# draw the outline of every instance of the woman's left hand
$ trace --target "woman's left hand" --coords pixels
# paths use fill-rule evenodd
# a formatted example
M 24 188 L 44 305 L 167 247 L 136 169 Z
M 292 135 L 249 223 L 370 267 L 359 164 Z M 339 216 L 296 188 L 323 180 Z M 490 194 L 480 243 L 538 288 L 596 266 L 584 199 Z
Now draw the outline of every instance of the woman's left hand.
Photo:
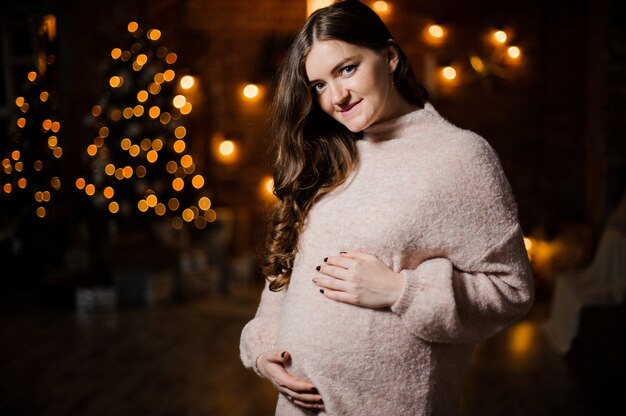
M 312 280 L 320 288 L 320 292 L 329 299 L 350 304 L 372 308 L 380 308 L 392 306 L 399 297 L 404 285 L 404 277 L 400 274 L 393 271 L 375 256 L 367 253 L 354 251 L 350 252 L 343 252 L 335 256 L 328 256 L 317 268 L 320 274 Z

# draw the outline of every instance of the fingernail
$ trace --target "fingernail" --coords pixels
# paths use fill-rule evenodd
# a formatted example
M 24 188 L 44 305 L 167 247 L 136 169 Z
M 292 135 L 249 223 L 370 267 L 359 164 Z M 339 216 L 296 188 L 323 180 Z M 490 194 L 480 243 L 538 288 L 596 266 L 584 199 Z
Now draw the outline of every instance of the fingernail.
M 318 290 L 321 291 L 319 292 L 323 294 L 324 292 L 324 290 L 323 289 Z
M 317 265 L 316 270 L 319 271 L 321 267 L 319 265 L 318 267 Z
M 345 254 L 348 252 L 344 251 L 341 251 L 340 254 Z
M 281 358 L 284 358 L 286 352 L 284 350 L 281 354 Z
M 325 262 L 327 262 L 328 257 L 326 257 L 322 260 Z
M 312 280 L 313 283 L 317 284 L 317 280 L 318 279 L 314 278 Z

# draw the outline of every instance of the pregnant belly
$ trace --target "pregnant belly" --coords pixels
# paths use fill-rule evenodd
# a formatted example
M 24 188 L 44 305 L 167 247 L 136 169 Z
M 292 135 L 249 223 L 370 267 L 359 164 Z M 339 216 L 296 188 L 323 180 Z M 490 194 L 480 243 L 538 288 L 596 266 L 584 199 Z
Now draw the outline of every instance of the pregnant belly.
M 295 376 L 304 377 L 312 381 L 314 374 L 321 376 L 341 368 L 345 371 L 356 373 L 367 362 L 393 361 L 399 366 L 408 357 L 417 357 L 427 352 L 428 346 L 408 332 L 398 316 L 388 309 L 371 309 L 333 301 L 310 289 L 301 292 L 292 286 L 284 304 L 278 324 L 277 339 L 277 348 L 289 351 L 292 358 L 290 365 Z

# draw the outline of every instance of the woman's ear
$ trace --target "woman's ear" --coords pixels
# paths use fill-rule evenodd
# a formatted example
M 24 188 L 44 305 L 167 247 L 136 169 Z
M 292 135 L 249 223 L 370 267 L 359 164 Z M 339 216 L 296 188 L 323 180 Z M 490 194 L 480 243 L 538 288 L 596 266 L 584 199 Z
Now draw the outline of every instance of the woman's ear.
M 397 43 L 392 39 L 387 41 L 386 51 L 389 70 L 390 74 L 394 72 L 399 62 L 399 55 Z

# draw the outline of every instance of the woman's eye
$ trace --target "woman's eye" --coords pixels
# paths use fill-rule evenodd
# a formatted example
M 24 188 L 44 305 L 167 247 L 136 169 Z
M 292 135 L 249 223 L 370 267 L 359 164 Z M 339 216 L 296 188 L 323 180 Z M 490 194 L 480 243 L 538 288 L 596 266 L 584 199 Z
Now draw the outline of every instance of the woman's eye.
M 323 90 L 324 86 L 324 84 L 320 83 L 318 83 L 313 86 L 313 89 L 315 93 L 319 93 Z
M 357 66 L 355 65 L 350 65 L 343 67 L 341 70 L 342 75 L 349 75 L 355 71 Z

